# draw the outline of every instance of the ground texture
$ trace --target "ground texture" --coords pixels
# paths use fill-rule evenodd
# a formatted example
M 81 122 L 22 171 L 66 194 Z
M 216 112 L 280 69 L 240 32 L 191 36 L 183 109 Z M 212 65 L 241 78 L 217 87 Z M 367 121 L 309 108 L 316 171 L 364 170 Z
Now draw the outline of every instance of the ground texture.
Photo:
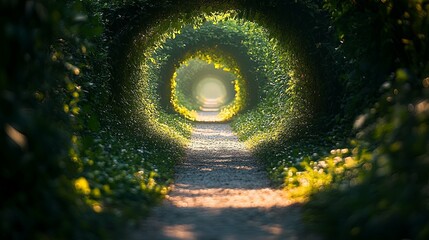
M 232 132 L 229 124 L 215 123 L 199 123 L 195 128 L 185 162 L 177 167 L 177 176 L 170 194 L 161 206 L 154 209 L 150 217 L 143 222 L 141 228 L 132 234 L 131 239 L 252 239 L 313 239 L 313 237 L 305 236 L 302 231 L 300 217 L 300 208 L 291 204 L 283 195 L 281 190 L 270 188 L 268 180 L 264 171 Z

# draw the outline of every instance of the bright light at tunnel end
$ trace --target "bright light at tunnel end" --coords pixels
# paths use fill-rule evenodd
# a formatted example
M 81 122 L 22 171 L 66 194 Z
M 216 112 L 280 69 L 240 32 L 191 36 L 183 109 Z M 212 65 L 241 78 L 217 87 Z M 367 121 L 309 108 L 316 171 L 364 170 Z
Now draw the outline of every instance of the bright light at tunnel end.
M 227 87 L 221 80 L 211 77 L 207 77 L 198 82 L 193 92 L 194 96 L 200 104 L 200 111 L 217 111 L 226 104 L 226 99 L 227 101 L 228 95 Z

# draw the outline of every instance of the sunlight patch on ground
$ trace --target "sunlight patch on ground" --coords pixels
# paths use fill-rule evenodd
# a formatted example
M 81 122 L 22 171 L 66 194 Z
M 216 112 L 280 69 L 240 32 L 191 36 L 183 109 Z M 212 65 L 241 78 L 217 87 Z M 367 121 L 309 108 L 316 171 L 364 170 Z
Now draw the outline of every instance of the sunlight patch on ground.
M 207 111 L 207 108 L 206 111 L 201 111 L 197 113 L 196 121 L 201 122 L 221 122 L 222 120 L 220 116 L 219 115 L 219 111 Z
M 240 208 L 260 208 L 283 207 L 289 206 L 293 203 L 285 198 L 282 190 L 274 190 L 270 188 L 252 189 L 228 188 L 195 189 L 191 186 L 177 184 L 174 190 L 175 192 L 174 196 L 168 196 L 167 199 L 175 206 L 179 208 L 213 208 L 217 209 Z
M 196 239 L 196 236 L 194 235 L 193 226 L 189 224 L 180 224 L 178 225 L 166 226 L 163 230 L 165 236 L 170 238 L 179 239 Z
M 232 131 L 228 124 L 212 123 L 200 123 L 195 126 L 186 160 L 176 167 L 176 179 L 171 191 L 162 205 L 154 210 L 152 214 L 142 225 L 142 230 L 135 232 L 132 239 L 189 239 L 312 239 L 302 235 L 300 212 L 300 207 L 285 196 L 285 192 L 280 189 L 271 188 L 266 173 Z

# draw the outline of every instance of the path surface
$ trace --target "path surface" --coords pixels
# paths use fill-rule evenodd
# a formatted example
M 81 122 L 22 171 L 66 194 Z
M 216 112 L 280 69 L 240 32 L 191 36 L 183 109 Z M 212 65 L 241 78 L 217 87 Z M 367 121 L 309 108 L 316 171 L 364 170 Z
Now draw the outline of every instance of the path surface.
M 269 181 L 264 170 L 259 166 L 242 144 L 232 132 L 229 124 L 213 123 L 201 123 L 196 125 L 192 137 L 191 145 L 188 150 L 186 162 L 177 167 L 176 181 L 170 194 L 161 206 L 154 209 L 152 214 L 133 235 L 131 239 L 254 239 L 310 239 L 298 234 L 301 230 L 299 208 L 290 204 L 284 197 L 281 190 L 276 190 L 269 187 Z
M 199 122 L 207 122 L 205 123 L 212 122 L 218 122 L 220 121 L 219 116 L 219 111 L 206 111 L 204 112 L 199 112 L 196 120 Z

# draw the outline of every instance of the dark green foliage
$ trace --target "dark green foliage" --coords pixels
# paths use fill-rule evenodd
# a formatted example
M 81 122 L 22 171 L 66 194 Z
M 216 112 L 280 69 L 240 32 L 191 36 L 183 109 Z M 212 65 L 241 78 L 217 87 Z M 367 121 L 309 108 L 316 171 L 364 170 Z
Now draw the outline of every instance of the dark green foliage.
M 159 87 L 161 104 L 168 110 L 170 105 L 170 98 L 171 92 L 170 81 L 175 69 L 186 57 L 200 50 L 217 51 L 233 56 L 246 80 L 248 86 L 246 93 L 254 96 L 260 94 L 258 85 L 263 83 L 265 79 L 255 66 L 260 65 L 260 59 L 252 59 L 249 55 L 250 49 L 241 43 L 248 38 L 242 30 L 237 29 L 239 24 L 228 23 L 233 26 L 230 26 L 226 23 L 213 24 L 211 21 L 204 24 L 198 29 L 194 30 L 192 26 L 192 21 L 189 25 L 184 27 L 180 35 L 178 34 L 175 39 L 170 39 L 166 41 L 164 48 L 156 52 L 154 58 L 156 58 L 160 66 L 158 72 L 160 86 Z M 253 97 L 247 105 L 253 106 L 259 99 Z
M 338 103 L 341 97 L 342 87 L 338 81 L 333 52 L 333 43 L 331 37 L 326 13 L 320 10 L 317 3 L 296 3 L 285 1 L 281 2 L 273 1 L 269 3 L 261 3 L 260 14 L 255 17 L 257 21 L 262 23 L 276 39 L 280 40 L 280 44 L 286 51 L 282 57 L 286 69 L 270 69 L 268 79 L 274 79 L 263 89 L 262 104 L 248 114 L 240 116 L 234 124 L 234 128 L 240 135 L 242 140 L 249 140 L 253 146 L 261 141 L 270 141 L 263 149 L 268 150 L 278 144 L 288 146 L 287 140 L 293 142 L 295 138 L 307 137 L 306 135 L 329 129 L 335 122 L 332 116 L 339 111 Z
M 77 19 L 82 9 L 78 4 L 66 4 L 55 1 L 34 2 L 30 1 L 2 1 L 0 5 L 0 50 L 2 54 L 0 61 L 0 147 L 2 194 L 0 213 L 1 226 L 0 230 L 2 239 L 47 239 L 80 238 L 79 234 L 86 227 L 77 219 L 90 217 L 85 215 L 86 208 L 74 190 L 71 180 L 78 170 L 68 157 L 68 149 L 70 145 L 71 127 L 74 117 L 63 112 L 63 103 L 71 97 L 65 89 L 67 82 L 77 77 L 72 68 L 76 63 L 61 46 L 53 50 L 52 46 L 61 45 L 66 41 L 75 47 L 88 35 L 83 34 L 77 39 L 74 34 L 79 34 L 81 24 Z M 64 57 L 54 59 L 54 53 Z
M 186 3 L 177 0 L 73 1 L 66 3 L 53 0 L 39 1 L 1 1 L 0 7 L 0 157 L 2 164 L 0 175 L 2 195 L 0 210 L 0 239 L 115 239 L 121 228 L 140 219 L 151 207 L 162 199 L 173 176 L 173 167 L 184 154 L 185 139 L 189 137 L 190 123 L 169 112 L 171 92 L 170 79 L 179 63 L 189 55 L 199 50 L 227 52 L 235 58 L 248 84 L 246 91 L 250 97 L 247 110 L 232 123 L 241 138 L 249 140 L 257 155 L 266 165 L 269 173 L 275 183 L 290 186 L 297 183 L 295 178 L 289 179 L 289 172 L 311 172 L 308 168 L 317 165 L 317 170 L 330 181 L 328 185 L 313 190 L 305 207 L 305 219 L 327 239 L 429 239 L 429 99 L 429 4 L 428 0 L 366 1 L 317 0 L 291 1 L 272 0 L 268 1 L 250 0 L 220 1 L 191 0 Z M 191 25 L 199 14 L 237 9 L 239 21 L 253 21 L 267 29 L 269 38 L 234 22 L 206 23 L 195 29 Z M 169 40 L 153 55 L 154 60 L 146 70 L 140 68 L 147 59 L 143 54 L 166 31 L 186 26 L 181 33 Z M 318 166 L 338 156 L 337 148 L 343 148 L 354 164 L 335 174 L 336 168 Z M 279 42 L 275 50 L 267 47 L 271 37 Z
M 375 104 L 356 121 L 355 125 L 360 148 L 370 150 L 370 170 L 359 170 L 364 172 L 364 177 L 358 185 L 344 189 L 337 187 L 351 179 L 338 179 L 330 188 L 315 194 L 307 205 L 307 213 L 312 222 L 318 225 L 318 229 L 331 239 L 427 239 L 429 235 L 429 213 L 427 188 L 429 179 L 429 146 L 428 129 L 429 123 L 427 79 L 429 75 L 429 47 L 427 37 L 429 33 L 429 7 L 427 1 L 366 1 L 362 3 L 327 1 L 326 7 L 331 11 L 339 31 L 340 37 L 344 39 L 344 51 L 352 62 L 350 66 L 365 66 L 359 74 L 350 75 L 347 85 L 356 87 L 362 85 L 362 89 L 352 90 L 349 99 L 364 99 L 369 92 L 374 97 L 380 96 Z M 346 113 L 354 111 L 355 103 L 349 103 Z
M 306 130 L 308 122 L 303 125 L 293 124 L 279 116 L 275 116 L 276 121 L 285 121 L 286 125 L 282 142 L 276 138 L 258 145 L 254 152 L 266 163 L 273 180 L 281 184 L 288 182 L 290 168 L 305 172 L 303 163 L 312 161 L 321 162 L 328 158 L 334 158 L 335 154 L 329 153 L 331 149 L 342 148 L 354 148 L 352 157 L 361 163 L 342 174 L 332 174 L 333 180 L 329 185 L 317 190 L 306 205 L 306 217 L 328 239 L 426 239 L 428 235 L 428 196 L 427 192 L 428 176 L 428 114 L 427 110 L 428 88 L 428 3 L 423 1 L 325 1 L 325 7 L 333 16 L 331 29 L 335 29 L 338 37 L 338 47 L 334 41 L 322 43 L 329 49 L 328 53 L 335 59 L 335 73 L 340 76 L 337 89 L 343 89 L 340 95 L 343 99 L 337 106 L 339 113 L 330 117 L 337 125 L 334 131 L 316 134 L 308 134 L 308 132 L 318 133 L 314 129 Z M 244 139 L 263 133 L 265 129 L 274 124 L 265 113 L 274 103 L 268 103 L 258 108 L 251 118 L 240 117 L 236 128 Z M 250 131 L 240 129 L 240 121 L 256 123 L 257 129 Z M 255 141 L 271 139 L 272 135 L 262 136 Z M 322 121 L 315 125 L 318 129 L 330 121 Z M 354 123 L 356 128 L 352 129 L 351 125 L 359 114 L 363 114 Z M 328 169 L 323 169 L 324 173 L 330 173 Z M 352 139 L 353 145 L 347 144 Z M 299 134 L 293 134 L 297 129 Z
M 183 155 L 183 149 L 175 143 L 157 138 L 145 129 L 134 130 L 120 124 L 121 120 L 115 113 L 111 103 L 111 90 L 108 84 L 111 78 L 106 35 L 99 36 L 103 28 L 100 22 L 100 6 L 87 2 L 66 3 L 55 1 L 3 1 L 0 6 L 1 33 L 0 38 L 2 56 L 0 67 L 0 158 L 3 164 L 1 171 L 2 193 L 0 212 L 1 239 L 116 239 L 116 234 L 124 229 L 124 224 L 147 213 L 148 207 L 159 201 L 166 192 L 165 188 L 172 176 L 173 163 Z M 89 194 L 77 191 L 76 178 L 89 183 Z
M 90 207 L 101 217 L 108 220 L 110 225 L 104 224 L 104 234 L 124 234 L 125 227 L 136 223 L 147 214 L 150 207 L 160 202 L 167 192 L 168 185 L 172 181 L 174 165 L 184 156 L 183 142 L 182 138 L 189 137 L 189 130 L 184 123 L 168 116 L 158 116 L 156 121 L 173 127 L 166 130 L 153 125 L 153 115 L 148 116 L 144 112 L 152 109 L 139 108 L 136 103 L 143 101 L 136 95 L 139 89 L 134 85 L 128 85 L 124 80 L 123 84 L 134 90 L 125 92 L 115 87 L 114 82 L 125 78 L 116 64 L 116 59 L 111 59 L 117 38 L 121 38 L 122 31 L 112 32 L 107 30 L 99 38 L 91 40 L 95 48 L 89 55 L 89 64 L 87 73 L 79 84 L 85 86 L 80 101 L 81 110 L 78 121 L 78 125 L 75 129 L 76 139 L 70 154 L 73 160 L 79 163 L 78 181 L 83 179 L 89 183 L 90 191 L 81 196 Z M 96 16 L 104 16 L 100 20 L 104 28 L 109 28 L 110 21 L 108 12 L 114 10 L 127 3 L 110 3 L 90 2 L 88 8 L 93 10 Z M 147 8 L 146 11 L 151 11 L 150 7 L 143 5 L 138 8 Z M 129 99 L 131 103 L 127 103 L 121 99 Z M 129 60 L 129 65 L 138 64 Z M 128 53 L 128 49 L 123 49 L 123 53 Z M 138 75 L 129 74 L 128 76 L 138 77 Z M 138 79 L 131 79 L 136 83 Z
M 9 184 L 5 191 L 8 196 L 2 203 L 2 237 L 9 238 L 105 238 L 117 229 L 116 225 L 129 218 L 136 219 L 164 195 L 164 188 L 171 178 L 173 163 L 183 155 L 182 145 L 146 123 L 150 118 L 140 113 L 138 93 L 133 90 L 134 85 L 123 80 L 129 78 L 132 84 L 138 81 L 139 74 L 125 71 L 137 67 L 141 58 L 127 57 L 130 52 L 135 54 L 137 49 L 129 49 L 136 34 L 145 32 L 160 19 L 187 14 L 190 20 L 194 13 L 228 9 L 232 6 L 252 6 L 241 13 L 243 18 L 254 19 L 259 17 L 250 10 L 259 8 L 251 2 L 214 2 L 208 8 L 203 0 L 184 5 L 176 1 L 167 2 L 151 1 L 86 1 L 70 4 L 48 1 L 42 4 L 29 1 L 15 2 L 2 2 L 1 14 L 2 30 L 1 45 L 3 54 L 0 78 L 1 94 L 2 160 L 5 164 L 2 173 L 2 179 Z M 195 41 L 194 50 L 199 48 L 204 40 L 209 48 L 220 42 L 227 42 L 218 49 L 234 53 L 243 68 L 249 83 L 256 77 L 263 83 L 264 78 L 255 68 L 261 61 L 255 53 L 250 58 L 246 48 L 240 44 L 243 37 L 230 32 L 234 26 L 227 26 L 228 30 L 210 27 L 202 30 L 206 35 L 205 39 Z M 171 116 L 163 115 L 157 120 L 172 127 L 183 136 L 190 136 L 186 123 Z M 80 187 L 73 186 L 78 181 L 88 184 L 89 192 L 85 193 Z M 151 88 L 149 95 L 155 103 L 158 93 L 157 88 Z M 146 38 L 141 47 L 150 44 L 150 38 Z M 189 30 L 187 42 L 191 40 L 194 33 Z M 173 48 L 177 57 L 184 53 Z M 221 39 L 222 35 L 229 37 L 228 42 Z M 255 84 L 250 90 L 259 91 Z M 178 26 L 184 23 L 169 22 Z M 103 229 L 111 229 L 107 233 Z M 174 63 L 178 58 L 172 58 Z

